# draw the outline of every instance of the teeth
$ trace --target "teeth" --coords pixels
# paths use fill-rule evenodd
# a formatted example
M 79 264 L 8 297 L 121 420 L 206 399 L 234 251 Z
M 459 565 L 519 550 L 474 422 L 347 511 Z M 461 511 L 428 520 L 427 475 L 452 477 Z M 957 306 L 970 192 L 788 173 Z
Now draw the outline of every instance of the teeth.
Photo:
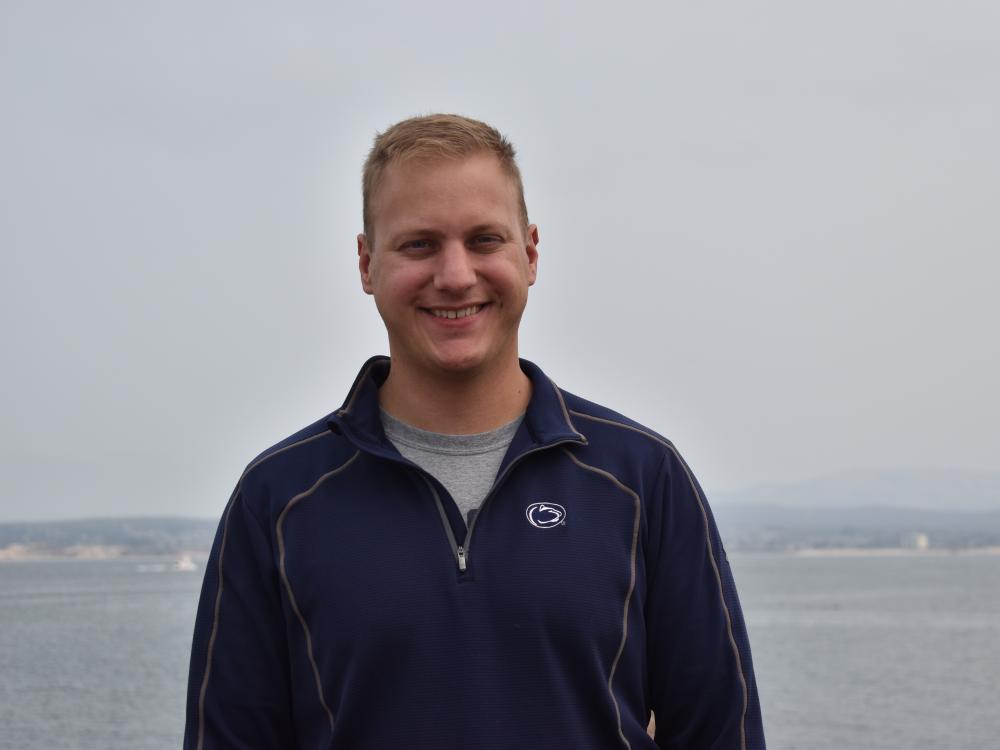
M 475 314 L 479 312 L 481 308 L 481 305 L 475 305 L 459 310 L 446 310 L 432 309 L 431 311 L 434 316 L 441 318 L 447 318 L 451 319 L 460 318 Z

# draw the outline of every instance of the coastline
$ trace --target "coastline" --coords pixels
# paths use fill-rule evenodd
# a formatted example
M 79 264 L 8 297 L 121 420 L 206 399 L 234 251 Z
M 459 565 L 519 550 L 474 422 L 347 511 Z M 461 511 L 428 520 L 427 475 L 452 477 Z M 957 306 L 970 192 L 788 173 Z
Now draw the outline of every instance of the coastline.
M 896 547 L 880 548 L 865 548 L 861 547 L 845 548 L 805 548 L 787 551 L 779 554 L 785 554 L 803 557 L 944 557 L 967 556 L 1000 556 L 1000 546 L 986 546 L 982 547 L 952 548 L 939 548 L 917 549 Z
M 12 544 L 0 549 L 0 565 L 5 563 L 70 561 L 75 562 L 109 561 L 116 560 L 133 562 L 156 561 L 173 561 L 187 559 L 204 562 L 209 556 L 209 550 L 179 550 L 175 552 L 145 552 L 128 550 L 120 546 L 102 545 L 79 545 L 55 550 L 27 544 Z

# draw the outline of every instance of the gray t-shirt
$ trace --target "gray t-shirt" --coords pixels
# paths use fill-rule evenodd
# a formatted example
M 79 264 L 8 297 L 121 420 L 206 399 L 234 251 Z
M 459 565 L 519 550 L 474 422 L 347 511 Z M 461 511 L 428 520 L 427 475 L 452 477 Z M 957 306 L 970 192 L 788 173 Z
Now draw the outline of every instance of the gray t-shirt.
M 489 432 L 466 435 L 450 435 L 420 429 L 401 421 L 380 409 L 381 419 L 386 436 L 402 455 L 435 477 L 447 490 L 457 504 L 468 524 L 494 482 L 502 460 L 523 418 L 523 413 L 511 422 Z

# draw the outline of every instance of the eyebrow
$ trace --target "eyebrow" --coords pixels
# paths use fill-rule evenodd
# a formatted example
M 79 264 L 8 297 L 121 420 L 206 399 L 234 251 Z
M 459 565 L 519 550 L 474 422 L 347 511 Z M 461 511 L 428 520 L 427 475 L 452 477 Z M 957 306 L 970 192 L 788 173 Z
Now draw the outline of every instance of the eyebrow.
M 422 236 L 440 236 L 442 232 L 428 228 L 413 227 L 395 232 L 390 236 L 394 239 L 400 239 L 404 237 L 419 235 Z
M 419 226 L 407 229 L 403 229 L 390 235 L 391 242 L 397 242 L 406 238 L 423 236 L 430 237 L 439 238 L 445 234 L 439 230 Z M 497 233 L 506 236 L 512 232 L 505 224 L 499 223 L 482 223 L 470 228 L 466 234 L 468 236 L 484 233 Z
M 487 223 L 483 224 L 477 225 L 470 230 L 469 234 L 475 234 L 487 232 L 500 233 L 505 235 L 510 232 L 509 228 L 506 225 L 497 223 Z

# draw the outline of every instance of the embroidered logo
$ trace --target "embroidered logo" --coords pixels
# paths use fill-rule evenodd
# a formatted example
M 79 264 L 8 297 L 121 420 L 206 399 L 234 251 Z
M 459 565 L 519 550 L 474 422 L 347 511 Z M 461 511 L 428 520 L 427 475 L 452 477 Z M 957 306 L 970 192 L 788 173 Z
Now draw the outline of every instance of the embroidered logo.
M 544 529 L 560 525 L 565 523 L 566 512 L 564 507 L 558 504 L 538 502 L 534 503 L 527 507 L 526 512 L 526 516 L 530 524 L 535 527 Z

